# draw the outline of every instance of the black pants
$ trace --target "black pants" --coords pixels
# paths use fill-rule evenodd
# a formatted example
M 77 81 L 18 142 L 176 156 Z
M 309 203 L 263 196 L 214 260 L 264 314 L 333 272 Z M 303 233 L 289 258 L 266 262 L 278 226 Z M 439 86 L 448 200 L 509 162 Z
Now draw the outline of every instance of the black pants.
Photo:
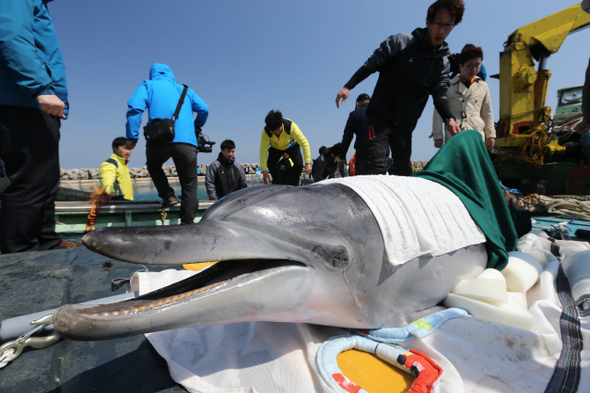
M 359 154 L 358 150 L 356 153 L 355 160 L 355 174 L 356 176 L 360 175 L 364 175 L 367 174 L 366 171 L 366 163 L 368 158 L 366 154 L 359 155 Z
M 411 154 L 412 152 L 412 134 L 413 130 L 408 131 L 393 127 L 383 119 L 372 114 L 368 115 L 370 139 L 369 145 L 368 156 L 365 168 L 365 174 L 386 174 L 388 167 L 388 150 L 391 150 L 393 162 L 393 175 L 408 176 L 412 174 Z
M 5 164 L 6 173 L 11 183 L 3 193 L 0 215 L 0 251 L 4 254 L 17 252 L 46 250 L 59 247 L 62 239 L 55 233 L 55 200 L 59 184 L 60 170 L 59 159 L 60 119 L 45 113 L 38 109 L 4 105 L 0 105 L 0 156 Z
M 168 159 L 172 158 L 176 167 L 182 191 L 180 213 L 181 223 L 186 224 L 190 224 L 194 223 L 199 203 L 197 192 L 197 149 L 194 145 L 182 143 L 174 143 L 154 144 L 148 143 L 146 147 L 147 165 L 147 169 L 158 192 L 159 197 L 165 200 L 174 193 L 162 168 L 162 166 Z
M 272 177 L 272 183 L 279 185 L 289 185 L 298 186 L 300 182 L 300 179 L 303 167 L 303 160 L 299 145 L 295 145 L 286 150 L 279 150 L 272 147 L 269 148 L 267 162 L 268 170 Z M 293 163 L 293 167 L 281 169 L 279 161 L 284 153 L 287 153 Z

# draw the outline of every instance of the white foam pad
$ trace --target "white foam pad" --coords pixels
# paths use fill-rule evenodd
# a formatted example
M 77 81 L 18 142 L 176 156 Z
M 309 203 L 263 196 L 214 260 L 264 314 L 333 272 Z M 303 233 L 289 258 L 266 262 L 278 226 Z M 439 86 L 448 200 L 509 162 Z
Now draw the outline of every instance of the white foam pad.
M 483 301 L 496 305 L 503 305 L 508 303 L 508 296 L 505 278 L 501 272 L 495 269 L 487 269 L 474 279 L 466 279 L 462 280 L 455 286 L 451 292 L 457 295 Z
M 507 266 L 502 271 L 502 273 L 505 277 L 508 291 L 515 292 L 521 292 L 525 293 L 536 283 L 543 268 L 540 262 L 532 256 L 523 252 L 517 251 L 512 251 L 508 253 L 509 255 L 509 260 Z
M 456 307 L 461 308 L 467 311 L 474 317 L 526 330 L 532 331 L 536 322 L 533 317 L 526 309 L 526 308 L 517 302 L 511 300 L 507 303 L 501 306 L 493 305 L 482 301 L 461 296 L 451 293 L 445 299 L 443 304 L 447 307 Z

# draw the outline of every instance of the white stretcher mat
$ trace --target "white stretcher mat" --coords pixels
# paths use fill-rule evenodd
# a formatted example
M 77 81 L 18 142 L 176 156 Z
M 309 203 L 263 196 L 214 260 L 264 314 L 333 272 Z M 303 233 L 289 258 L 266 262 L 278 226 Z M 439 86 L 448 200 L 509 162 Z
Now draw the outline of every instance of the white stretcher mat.
M 270 393 L 333 392 L 319 376 L 316 366 L 315 356 L 321 344 L 330 337 L 352 333 L 344 329 L 303 324 L 253 322 L 188 328 L 148 334 L 147 338 L 162 357 L 167 361 L 172 378 L 191 392 L 222 393 Z M 528 293 L 529 310 L 536 322 L 532 332 L 472 317 L 461 317 L 445 322 L 426 338 L 413 339 L 402 344 L 404 348 L 420 350 L 443 368 L 444 372 L 434 392 L 504 393 L 543 392 L 549 383 L 562 350 L 560 323 L 562 312 L 554 283 L 560 263 L 549 255 L 540 279 Z M 580 317 L 582 340 L 585 344 L 580 356 L 581 377 L 578 392 L 590 392 L 590 317 Z M 166 271 L 162 273 L 136 273 L 142 293 L 195 273 L 183 271 Z M 519 243 L 519 250 L 540 257 L 548 251 L 547 240 L 528 234 L 527 241 Z M 582 289 L 587 280 L 577 281 L 577 293 L 590 293 L 590 285 Z M 564 266 L 569 266 L 567 259 L 577 252 L 565 253 Z M 562 251 L 568 243 L 561 243 Z M 583 263 L 590 266 L 590 258 Z

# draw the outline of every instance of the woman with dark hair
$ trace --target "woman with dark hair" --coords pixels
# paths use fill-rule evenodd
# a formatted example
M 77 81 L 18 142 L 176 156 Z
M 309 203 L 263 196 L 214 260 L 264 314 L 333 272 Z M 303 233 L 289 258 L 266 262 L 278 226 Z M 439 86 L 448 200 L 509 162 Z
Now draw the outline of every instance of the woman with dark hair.
M 496 135 L 491 99 L 488 85 L 478 75 L 483 59 L 483 52 L 481 48 L 468 43 L 462 50 L 459 56 L 459 67 L 460 73 L 452 79 L 447 94 L 451 111 L 455 117 L 457 123 L 461 130 L 472 129 L 478 131 L 482 136 L 488 150 L 494 147 Z M 443 120 L 436 109 L 433 114 L 433 135 L 435 147 L 440 148 L 443 144 L 442 124 Z M 452 136 L 446 131 L 444 141 L 448 140 Z

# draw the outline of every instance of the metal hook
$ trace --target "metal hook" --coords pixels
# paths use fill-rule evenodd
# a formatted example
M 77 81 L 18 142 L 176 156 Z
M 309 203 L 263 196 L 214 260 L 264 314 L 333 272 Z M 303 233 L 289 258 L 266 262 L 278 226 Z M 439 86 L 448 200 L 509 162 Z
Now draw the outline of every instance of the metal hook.
M 14 350 L 11 361 L 18 357 L 27 346 L 36 349 L 42 349 L 50 346 L 60 341 L 62 337 L 55 331 L 51 334 L 46 336 L 32 336 L 41 331 L 53 322 L 53 315 L 51 314 L 31 322 L 32 325 L 36 326 L 16 339 L 12 341 L 7 342 L 0 347 L 0 359 L 4 357 L 5 353 L 9 350 Z

